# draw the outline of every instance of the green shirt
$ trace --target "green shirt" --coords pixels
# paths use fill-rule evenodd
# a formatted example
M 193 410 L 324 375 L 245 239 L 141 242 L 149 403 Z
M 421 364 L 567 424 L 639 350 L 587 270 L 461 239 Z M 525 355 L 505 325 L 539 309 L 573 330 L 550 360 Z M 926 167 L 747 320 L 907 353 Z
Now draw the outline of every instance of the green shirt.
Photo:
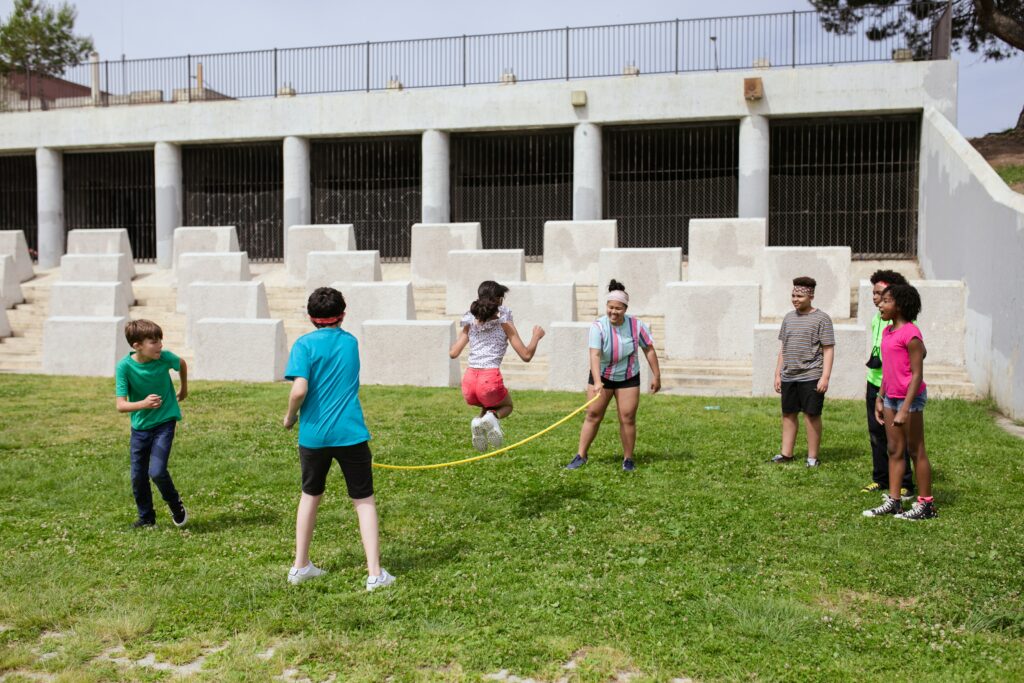
M 872 320 L 872 354 L 876 353 L 881 359 L 881 341 L 884 328 L 892 324 L 891 321 L 882 321 L 880 313 L 876 311 Z M 882 382 L 882 368 L 872 369 L 869 368 L 867 372 L 867 381 L 876 387 L 880 387 Z
M 131 415 L 131 427 L 136 430 L 148 430 L 171 420 L 181 420 L 182 416 L 173 383 L 169 374 L 170 369 L 180 371 L 181 362 L 179 357 L 171 352 L 163 349 L 160 358 L 142 364 L 133 358 L 134 352 L 130 353 L 120 360 L 115 371 L 116 397 L 124 397 L 131 402 L 141 401 L 151 394 L 158 394 L 163 402 L 159 408 L 136 410 Z

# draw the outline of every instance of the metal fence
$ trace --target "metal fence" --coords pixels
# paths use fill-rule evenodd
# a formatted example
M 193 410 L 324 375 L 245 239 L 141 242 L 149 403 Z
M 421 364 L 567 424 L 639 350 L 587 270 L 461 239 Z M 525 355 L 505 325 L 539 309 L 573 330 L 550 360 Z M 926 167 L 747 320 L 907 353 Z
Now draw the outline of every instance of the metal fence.
M 480 222 L 484 249 L 501 249 L 522 248 L 531 260 L 539 260 L 543 253 L 543 224 L 549 220 L 568 220 L 572 219 L 573 139 L 572 128 L 520 132 L 467 134 L 452 134 L 450 138 L 451 180 L 451 219 L 455 222 Z
M 240 250 L 248 252 L 249 261 L 276 261 L 283 259 L 283 175 L 282 144 L 274 141 L 226 145 L 182 146 L 184 226 L 210 226 L 233 225 L 237 228 Z
M 11 74 L 5 86 L 14 92 L 1 100 L 9 110 L 200 101 L 355 91 L 469 85 L 520 81 L 561 80 L 628 75 L 889 61 L 895 58 L 929 59 L 948 56 L 949 31 L 934 30 L 947 3 L 939 0 L 873 8 L 865 21 L 845 32 L 827 31 L 822 24 L 825 15 L 811 11 L 693 19 L 393 41 L 87 63 L 68 68 L 61 78 L 46 78 L 30 72 Z M 887 37 L 877 35 L 898 24 L 925 38 L 909 43 L 903 31 Z
M 23 230 L 30 250 L 34 256 L 38 248 L 37 194 L 36 171 L 35 155 L 19 155 L 17 156 L 0 156 L 0 230 Z
M 770 166 L 768 239 L 771 246 L 849 246 L 857 258 L 914 258 L 917 252 L 918 161 L 919 155 L 920 115 L 770 121 Z
M 394 261 L 408 259 L 411 248 L 411 224 L 419 222 L 421 209 L 421 141 L 419 135 L 387 138 L 356 138 L 344 140 L 316 140 L 311 143 L 311 181 L 313 222 L 317 224 L 350 223 L 354 225 L 358 249 L 379 251 L 382 261 Z
M 63 161 L 65 230 L 123 228 L 128 232 L 134 260 L 142 262 L 153 262 L 156 258 L 154 152 L 150 150 L 109 152 L 65 153 Z

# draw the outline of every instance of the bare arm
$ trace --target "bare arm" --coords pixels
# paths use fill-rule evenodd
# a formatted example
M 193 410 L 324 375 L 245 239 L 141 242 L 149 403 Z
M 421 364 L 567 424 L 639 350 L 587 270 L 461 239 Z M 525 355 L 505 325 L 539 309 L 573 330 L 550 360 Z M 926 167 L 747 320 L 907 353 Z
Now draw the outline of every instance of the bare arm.
M 823 373 L 817 384 L 816 389 L 819 393 L 826 393 L 829 386 L 830 377 L 833 366 L 835 345 L 823 346 Z
M 462 325 L 455 341 L 450 348 L 449 353 L 450 358 L 454 359 L 458 357 L 469 342 L 468 326 Z
M 121 396 L 116 397 L 116 409 L 122 413 L 129 413 L 143 410 L 159 408 L 162 404 L 162 400 L 160 396 L 156 394 L 149 394 L 146 398 L 139 401 L 131 402 L 127 400 L 127 397 Z
M 287 412 L 282 423 L 286 429 L 290 429 L 297 420 L 299 410 L 308 392 L 308 382 L 306 378 L 298 377 L 293 380 L 292 388 L 289 395 Z
M 590 371 L 596 388 L 601 388 L 601 373 L 600 369 L 601 361 L 601 349 L 590 348 L 589 351 Z
M 781 393 L 781 374 L 783 363 L 783 354 L 781 344 L 780 345 L 780 349 L 777 358 L 774 380 L 774 388 L 777 393 Z
M 545 335 L 545 331 L 539 326 L 534 326 L 529 344 L 524 345 L 513 323 L 502 323 L 502 327 L 505 332 L 510 344 L 519 356 L 525 362 L 530 362 L 534 356 L 538 345 L 541 338 Z
M 180 386 L 177 396 L 179 401 L 183 401 L 188 396 L 187 381 L 188 369 L 187 364 L 184 360 L 180 360 L 179 378 Z
M 650 366 L 652 375 L 651 378 L 651 393 L 656 393 L 661 389 L 660 374 L 660 368 L 658 358 L 653 344 L 644 349 L 644 353 Z

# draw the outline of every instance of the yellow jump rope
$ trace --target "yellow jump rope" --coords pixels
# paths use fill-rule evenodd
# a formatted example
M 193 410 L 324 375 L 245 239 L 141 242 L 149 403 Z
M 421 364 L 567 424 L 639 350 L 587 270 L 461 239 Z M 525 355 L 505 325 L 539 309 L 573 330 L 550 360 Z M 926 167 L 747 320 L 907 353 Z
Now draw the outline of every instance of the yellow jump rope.
M 521 446 L 549 432 L 568 421 L 587 408 L 599 398 L 602 393 L 598 393 L 584 404 L 567 415 L 544 429 L 518 442 L 488 453 L 460 460 L 443 463 L 424 465 L 393 465 L 377 463 L 373 463 L 373 467 L 382 469 L 399 470 L 422 470 L 437 469 L 465 464 L 493 457 Z

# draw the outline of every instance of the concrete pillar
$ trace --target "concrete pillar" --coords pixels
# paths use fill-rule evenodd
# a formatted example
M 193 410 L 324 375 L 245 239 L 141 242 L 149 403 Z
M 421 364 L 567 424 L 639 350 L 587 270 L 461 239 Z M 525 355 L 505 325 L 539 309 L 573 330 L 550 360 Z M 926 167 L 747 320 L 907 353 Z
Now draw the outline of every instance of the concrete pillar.
M 738 218 L 764 218 L 768 217 L 769 199 L 769 123 L 767 118 L 758 114 L 741 118 L 739 136 Z
M 61 151 L 47 148 L 37 148 L 36 153 L 37 181 L 38 240 L 38 262 L 40 268 L 53 268 L 59 266 L 61 257 L 65 252 L 65 234 L 63 176 L 63 156 Z
M 575 128 L 574 135 L 573 168 L 573 220 L 599 220 L 603 218 L 602 137 L 600 127 L 590 123 L 579 123 Z
M 450 150 L 448 133 L 436 130 L 426 130 L 422 137 L 421 223 L 450 223 Z
M 283 216 L 284 244 L 287 251 L 288 229 L 294 225 L 307 225 L 311 222 L 310 144 L 308 139 L 294 136 L 284 137 L 283 150 L 283 191 L 284 197 Z
M 93 106 L 100 106 L 101 102 L 100 71 L 99 55 L 96 51 L 90 53 L 89 58 L 91 70 L 91 95 Z
M 159 268 L 169 269 L 173 267 L 173 245 L 174 231 L 183 223 L 182 172 L 181 147 L 175 144 L 163 142 L 157 142 L 154 149 L 155 171 L 155 201 L 157 264 Z

